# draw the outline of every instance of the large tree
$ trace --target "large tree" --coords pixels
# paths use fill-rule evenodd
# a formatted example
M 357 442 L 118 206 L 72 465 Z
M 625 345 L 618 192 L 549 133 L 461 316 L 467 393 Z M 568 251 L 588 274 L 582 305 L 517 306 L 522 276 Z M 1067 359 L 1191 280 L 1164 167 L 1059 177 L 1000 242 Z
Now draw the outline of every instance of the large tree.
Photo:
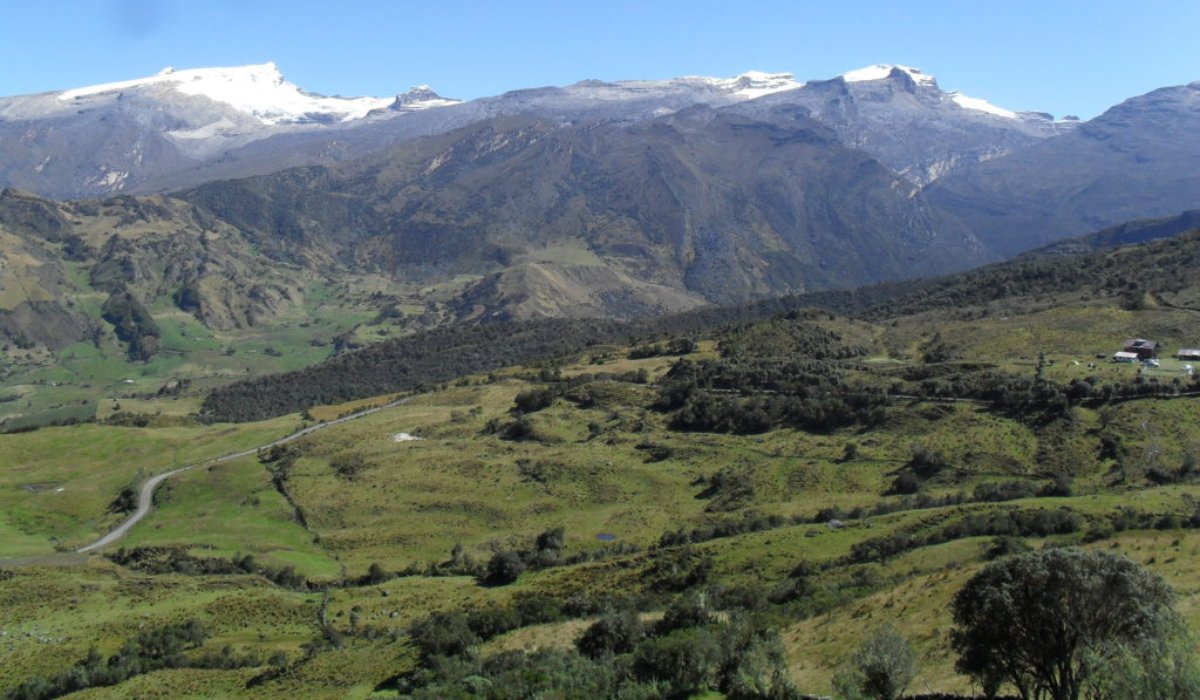
M 952 605 L 956 625 L 951 642 L 959 654 L 957 669 L 977 679 L 991 693 L 1005 682 L 1011 683 L 1025 699 L 1077 700 L 1086 680 L 1103 660 L 1103 650 L 1119 643 L 1138 643 L 1158 637 L 1174 614 L 1171 610 L 1172 591 L 1162 579 L 1123 556 L 1100 551 L 1053 549 L 1009 557 L 990 564 L 972 578 L 956 595 Z

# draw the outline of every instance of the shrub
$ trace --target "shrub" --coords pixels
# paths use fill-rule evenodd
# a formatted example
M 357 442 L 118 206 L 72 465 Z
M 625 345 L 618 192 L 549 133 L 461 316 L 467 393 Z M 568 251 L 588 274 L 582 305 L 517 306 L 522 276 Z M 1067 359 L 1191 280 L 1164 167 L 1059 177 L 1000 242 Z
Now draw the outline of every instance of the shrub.
M 461 656 L 466 654 L 481 642 L 479 636 L 471 629 L 467 616 L 460 612 L 436 612 L 413 623 L 409 630 L 409 635 L 426 659 L 435 656 Z
M 1017 537 L 1009 536 L 998 536 L 993 539 L 986 552 L 986 557 L 990 560 L 998 559 L 1007 556 L 1022 554 L 1031 551 L 1030 546 L 1023 540 Z
M 1023 480 L 1016 480 L 1005 482 L 993 482 L 980 484 L 975 487 L 972 500 L 984 502 L 999 502 L 1032 497 L 1038 495 L 1038 488 L 1034 483 Z
M 520 574 L 526 570 L 527 566 L 517 551 L 505 550 L 495 554 L 489 561 L 485 572 L 483 581 L 484 585 L 497 586 L 506 585 L 516 581 Z
M 908 469 L 904 469 L 897 475 L 889 489 L 887 494 L 898 495 L 911 495 L 917 493 L 921 487 L 921 482 L 914 472 Z
M 330 466 L 339 477 L 349 480 L 353 480 L 357 475 L 369 465 L 363 456 L 359 454 L 342 454 L 331 459 Z
M 522 413 L 533 413 L 547 408 L 553 404 L 556 396 L 556 391 L 548 388 L 526 390 L 518 394 L 515 399 L 515 409 Z
M 923 479 L 933 478 L 950 467 L 948 459 L 938 451 L 920 447 L 915 450 L 913 456 L 905 466 L 917 476 Z
M 649 582 L 650 589 L 657 592 L 678 592 L 707 583 L 713 567 L 713 559 L 690 546 L 683 546 L 660 552 L 653 560 L 645 575 Z
M 467 623 L 469 628 L 482 639 L 486 640 L 520 627 L 523 621 L 518 611 L 508 607 L 487 607 L 472 611 L 468 614 Z
M 738 616 L 721 628 L 720 643 L 723 657 L 718 673 L 718 688 L 730 700 L 800 700 L 802 696 L 793 685 L 788 674 L 784 647 L 775 630 L 763 626 L 744 616 Z
M 721 659 L 721 649 L 710 628 L 701 627 L 678 630 L 665 636 L 647 640 L 638 645 L 633 654 L 632 667 L 635 678 L 643 682 L 661 681 L 666 682 L 674 693 L 684 697 L 713 688 L 717 680 L 717 673 Z
M 576 642 L 576 647 L 581 654 L 590 658 L 599 658 L 631 652 L 644 635 L 644 627 L 634 609 L 610 610 L 587 629 Z
M 1195 653 L 1195 641 L 1177 619 L 1162 636 L 1136 642 L 1107 645 L 1091 652 L 1090 664 L 1096 671 L 1087 680 L 1087 695 L 1095 700 L 1125 700 L 1129 699 L 1164 700 L 1192 700 L 1200 696 L 1200 664 Z
M 905 639 L 892 627 L 886 626 L 879 629 L 855 651 L 848 664 L 842 668 L 834 678 L 834 686 L 847 699 L 870 698 L 877 700 L 896 700 L 902 697 L 916 673 L 916 654 Z
M 678 598 L 665 612 L 663 617 L 655 626 L 655 633 L 660 636 L 680 629 L 703 626 L 711 623 L 714 619 L 710 609 L 706 595 L 699 593 L 692 593 Z

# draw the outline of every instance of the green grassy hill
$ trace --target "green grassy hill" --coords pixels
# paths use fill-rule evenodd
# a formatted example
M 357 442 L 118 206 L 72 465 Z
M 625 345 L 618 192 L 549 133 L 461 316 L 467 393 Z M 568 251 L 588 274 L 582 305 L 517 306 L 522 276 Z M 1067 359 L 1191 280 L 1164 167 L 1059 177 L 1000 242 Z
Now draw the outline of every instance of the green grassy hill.
M 917 650 L 921 670 L 913 691 L 969 692 L 970 681 L 955 673 L 948 599 L 988 560 L 1019 549 L 1066 545 L 1123 552 L 1175 586 L 1177 611 L 1200 630 L 1200 488 L 1200 404 L 1194 380 L 1169 361 L 1155 371 L 1106 361 L 1127 336 L 1153 336 L 1172 349 L 1192 342 L 1191 277 L 1172 272 L 1195 240 L 1185 238 L 1109 255 L 1174 282 L 1130 305 L 1126 287 L 1102 291 L 1120 273 L 1103 262 L 1082 263 L 1095 282 L 1086 294 L 1064 281 L 957 305 L 953 286 L 920 293 L 929 303 L 909 314 L 851 319 L 820 311 L 793 311 L 762 320 L 689 333 L 696 342 L 566 347 L 555 360 L 461 376 L 416 393 L 407 403 L 319 431 L 281 449 L 178 475 L 159 492 L 156 510 L 104 556 L 78 557 L 55 552 L 84 543 L 120 519 L 111 509 L 124 487 L 165 468 L 273 440 L 301 424 L 299 415 L 236 425 L 71 426 L 0 437 L 0 529 L 0 693 L 34 677 L 52 679 L 97 650 L 103 657 L 169 623 L 196 620 L 208 635 L 164 667 L 77 695 L 92 698 L 164 694 L 197 697 L 436 697 L 571 678 L 578 695 L 611 667 L 575 654 L 574 643 L 596 619 L 628 607 L 644 627 L 699 599 L 714 617 L 643 643 L 627 660 L 675 640 L 716 639 L 745 658 L 770 659 L 802 692 L 828 695 L 836 667 L 879 625 L 892 623 Z M 311 407 L 310 418 L 324 421 L 363 406 Z M 426 654 L 466 647 L 458 661 L 424 662 Z M 998 288 L 1027 277 L 991 272 Z

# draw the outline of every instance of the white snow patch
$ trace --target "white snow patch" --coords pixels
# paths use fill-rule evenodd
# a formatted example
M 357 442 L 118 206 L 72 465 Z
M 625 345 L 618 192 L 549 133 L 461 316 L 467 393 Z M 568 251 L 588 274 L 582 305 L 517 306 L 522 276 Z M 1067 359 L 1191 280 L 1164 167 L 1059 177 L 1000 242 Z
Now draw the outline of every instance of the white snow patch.
M 153 76 L 69 90 L 58 95 L 59 101 L 68 101 L 95 95 L 154 85 L 166 85 L 185 95 L 197 95 L 228 104 L 238 110 L 249 114 L 268 125 L 311 120 L 314 116 L 346 121 L 363 118 L 373 110 L 386 108 L 393 100 L 389 98 L 365 97 L 346 98 L 324 96 L 306 92 L 284 78 L 273 62 L 259 65 L 178 70 L 168 68 Z M 452 104 L 451 100 L 432 100 L 428 102 L 408 105 L 409 110 Z
M 843 73 L 840 77 L 847 82 L 862 82 L 886 79 L 893 69 L 899 69 L 909 75 L 916 84 L 923 86 L 931 86 L 935 84 L 936 80 L 934 76 L 925 74 L 918 68 L 895 64 L 877 64 Z
M 753 99 L 778 92 L 802 87 L 804 85 L 796 81 L 792 73 L 768 73 L 757 71 L 751 71 L 742 74 L 729 81 L 729 89 L 737 95 L 745 99 Z
M 967 109 L 984 112 L 1009 119 L 1018 119 L 1018 115 L 1015 112 L 999 107 L 979 98 L 973 98 L 953 91 L 950 95 L 951 99 L 962 108 Z
M 697 82 L 720 91 L 730 93 L 742 99 L 752 99 L 773 93 L 802 87 L 803 83 L 796 82 L 792 73 L 770 73 L 759 71 L 748 71 L 732 78 L 718 78 L 703 76 L 686 76 L 675 80 L 686 83 Z M 653 81 L 646 81 L 648 85 Z
M 413 435 L 406 432 L 400 432 L 393 435 L 393 441 L 398 443 L 402 442 L 415 441 L 421 440 L 422 438 Z
M 129 172 L 114 170 L 102 170 L 102 175 L 95 176 L 87 179 L 86 183 L 90 185 L 98 185 L 109 188 L 115 189 L 119 189 L 123 187 L 125 180 L 129 177 Z

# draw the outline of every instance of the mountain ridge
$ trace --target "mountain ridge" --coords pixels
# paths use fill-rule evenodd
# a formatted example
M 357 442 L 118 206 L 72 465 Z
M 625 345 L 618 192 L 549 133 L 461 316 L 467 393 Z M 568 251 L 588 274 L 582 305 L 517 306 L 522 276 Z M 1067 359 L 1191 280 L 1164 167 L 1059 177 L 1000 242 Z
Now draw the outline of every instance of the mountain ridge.
M 0 184 L 58 198 L 83 198 L 120 192 L 145 193 L 194 186 L 210 180 L 263 174 L 288 167 L 336 163 L 414 138 L 441 133 L 488 118 L 529 113 L 562 120 L 637 120 L 654 118 L 700 104 L 723 107 L 806 89 L 819 81 L 797 82 L 791 73 L 747 72 L 731 78 L 691 76 L 659 80 L 580 81 L 569 86 L 520 89 L 468 101 L 444 99 L 422 86 L 391 98 L 343 98 L 312 95 L 286 80 L 273 63 L 229 68 L 167 69 L 157 75 L 57 92 L 0 98 L 0 151 L 7 165 L 0 165 Z M 865 85 L 887 79 L 862 70 L 853 84 Z M 892 73 L 910 75 L 895 66 L 874 66 L 870 72 L 890 68 Z M 928 76 L 926 89 L 941 92 L 932 76 Z M 1026 116 L 1009 125 L 1020 130 Z M 992 107 L 980 99 L 969 105 Z
M 976 163 L 930 185 L 926 191 L 933 203 L 955 215 L 1001 256 L 1013 255 L 1052 242 L 1137 218 L 1168 216 L 1200 205 L 1200 81 L 1184 86 L 1165 87 L 1125 101 L 1068 133 L 1035 144 L 1005 158 Z

